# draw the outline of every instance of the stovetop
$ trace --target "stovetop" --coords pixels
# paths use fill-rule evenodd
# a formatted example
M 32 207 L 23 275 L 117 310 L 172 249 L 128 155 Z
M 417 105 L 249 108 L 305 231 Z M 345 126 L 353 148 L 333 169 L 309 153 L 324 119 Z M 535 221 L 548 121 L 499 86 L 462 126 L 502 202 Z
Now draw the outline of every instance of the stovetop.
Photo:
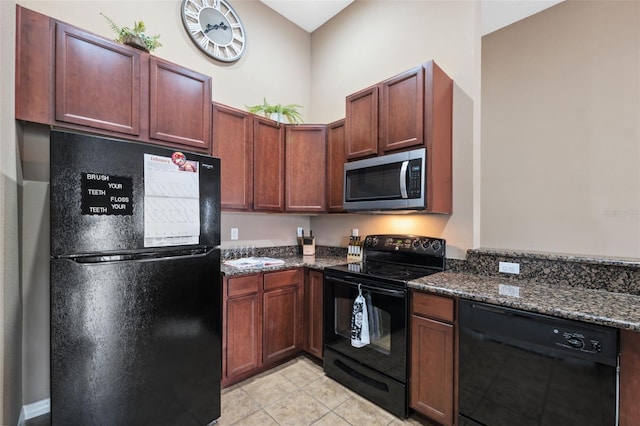
M 363 276 L 368 278 L 401 282 L 405 284 L 410 281 L 441 271 L 441 270 L 400 265 L 377 262 L 361 262 L 357 263 L 350 263 L 332 266 L 324 269 L 328 269 L 342 273 L 357 276 Z
M 434 273 L 443 271 L 445 267 L 445 258 L 446 244 L 445 240 L 436 238 L 411 235 L 388 235 L 370 235 L 365 238 L 363 245 L 363 261 L 358 263 L 348 263 L 327 268 L 332 275 L 339 274 L 356 276 L 384 281 L 397 285 L 404 285 L 408 282 Z

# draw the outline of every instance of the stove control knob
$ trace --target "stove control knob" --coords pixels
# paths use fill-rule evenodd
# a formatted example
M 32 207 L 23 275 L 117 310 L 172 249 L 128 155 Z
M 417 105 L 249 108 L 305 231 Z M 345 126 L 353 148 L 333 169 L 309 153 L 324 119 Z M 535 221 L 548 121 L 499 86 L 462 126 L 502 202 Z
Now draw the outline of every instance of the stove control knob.
M 438 240 L 433 240 L 431 244 L 431 248 L 436 252 L 440 250 L 442 246 L 441 242 Z
M 372 236 L 374 237 L 368 236 L 366 239 L 369 247 L 373 247 L 377 246 L 379 241 L 377 237 L 378 236 Z
M 416 249 L 420 248 L 420 241 L 421 240 L 418 239 L 414 240 L 412 245 L 414 249 Z
M 431 242 L 427 239 L 426 239 L 424 240 L 423 240 L 422 244 L 422 248 L 425 250 L 429 249 L 430 243 Z

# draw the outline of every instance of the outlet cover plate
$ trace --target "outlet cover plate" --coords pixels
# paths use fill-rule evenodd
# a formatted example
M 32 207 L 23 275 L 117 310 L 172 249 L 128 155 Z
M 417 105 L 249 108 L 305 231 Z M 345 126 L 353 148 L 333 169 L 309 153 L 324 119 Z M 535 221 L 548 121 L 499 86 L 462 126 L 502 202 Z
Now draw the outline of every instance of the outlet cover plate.
M 499 272 L 513 274 L 519 274 L 520 272 L 520 264 L 518 263 L 504 262 L 499 262 Z

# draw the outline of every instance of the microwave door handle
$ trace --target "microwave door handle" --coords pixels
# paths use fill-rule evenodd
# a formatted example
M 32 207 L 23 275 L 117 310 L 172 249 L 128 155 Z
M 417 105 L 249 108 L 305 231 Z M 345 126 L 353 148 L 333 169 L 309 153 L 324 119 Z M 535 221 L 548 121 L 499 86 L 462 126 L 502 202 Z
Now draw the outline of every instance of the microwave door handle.
M 408 198 L 407 189 L 407 173 L 409 162 L 410 161 L 404 161 L 402 164 L 400 172 L 400 188 L 401 196 L 404 200 Z

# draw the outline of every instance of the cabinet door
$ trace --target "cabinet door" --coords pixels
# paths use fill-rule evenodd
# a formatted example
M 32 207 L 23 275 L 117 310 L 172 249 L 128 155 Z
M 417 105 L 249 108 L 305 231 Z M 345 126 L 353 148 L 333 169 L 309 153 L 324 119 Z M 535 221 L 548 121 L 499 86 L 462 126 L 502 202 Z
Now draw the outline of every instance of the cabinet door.
M 221 159 L 221 209 L 226 210 L 251 210 L 253 206 L 253 117 L 249 113 L 223 105 L 214 103 L 213 108 L 212 133 L 212 155 Z
M 149 90 L 150 95 L 149 114 L 149 125 L 150 139 L 186 146 L 193 150 L 209 153 L 211 144 L 211 79 L 207 76 L 166 61 L 151 56 L 150 63 Z
M 345 134 L 346 140 L 346 153 L 348 159 L 356 159 L 374 155 L 378 153 L 378 86 L 373 86 L 346 97 L 346 102 Z
M 303 314 L 302 283 L 299 270 L 264 274 L 265 291 L 263 295 L 263 361 L 265 365 L 272 364 L 296 354 L 303 347 L 302 330 Z M 282 284 L 295 282 L 295 285 L 290 285 L 286 287 L 280 286 L 276 281 L 282 279 Z M 273 289 L 267 291 L 268 287 Z
M 640 416 L 640 402 L 637 397 L 640 392 L 640 333 L 629 330 L 620 330 L 620 391 L 620 426 L 631 426 L 636 425 Z
M 453 369 L 454 359 L 454 328 L 452 324 L 447 324 L 413 315 L 411 325 L 411 363 L 410 406 L 418 412 L 443 425 L 452 425 L 454 417 L 453 405 L 454 375 Z
M 419 146 L 423 145 L 424 91 L 424 68 L 420 66 L 385 81 L 381 83 L 379 129 L 379 147 L 383 153 L 396 150 Z
M 326 212 L 326 197 L 325 193 L 326 183 L 325 177 L 326 169 L 326 125 L 298 125 L 296 126 L 287 126 L 285 139 L 286 153 L 286 172 L 285 176 L 286 198 L 286 210 L 292 212 Z
M 141 87 L 141 51 L 98 37 L 66 24 L 58 23 L 56 30 L 56 70 L 55 117 L 57 121 L 70 123 L 132 135 L 140 135 Z
M 319 358 L 323 357 L 323 272 L 310 270 L 308 271 L 305 283 L 305 305 L 306 319 L 305 348 L 307 352 Z
M 346 160 L 345 149 L 345 136 L 344 125 L 345 119 L 331 123 L 327 127 L 327 210 L 330 212 L 343 212 L 344 182 L 344 164 Z
M 39 123 L 53 124 L 54 75 L 55 21 L 44 15 L 16 5 L 16 32 L 15 119 Z
M 262 303 L 260 290 L 260 274 L 225 279 L 224 297 L 223 358 L 223 384 L 230 384 L 260 368 L 262 363 Z
M 285 154 L 284 137 L 284 126 L 274 121 L 254 116 L 254 178 L 253 182 L 254 194 L 254 210 L 275 211 L 284 211 Z

